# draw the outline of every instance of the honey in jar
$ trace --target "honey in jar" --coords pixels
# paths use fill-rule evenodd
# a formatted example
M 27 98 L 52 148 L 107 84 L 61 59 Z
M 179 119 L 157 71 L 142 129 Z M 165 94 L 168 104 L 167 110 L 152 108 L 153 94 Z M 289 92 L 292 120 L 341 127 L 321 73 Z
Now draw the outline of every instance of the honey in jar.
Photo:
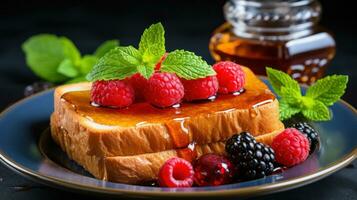
M 265 67 L 267 66 L 279 69 L 288 73 L 295 79 L 302 83 L 310 84 L 322 77 L 327 66 L 333 58 L 335 54 L 335 40 L 329 32 L 318 24 L 321 12 L 321 6 L 319 2 L 315 0 L 273 0 L 269 1 L 245 0 L 229 0 L 224 7 L 224 11 L 227 22 L 216 29 L 211 37 L 209 47 L 211 54 L 216 61 L 229 60 L 250 67 L 256 74 L 265 75 Z

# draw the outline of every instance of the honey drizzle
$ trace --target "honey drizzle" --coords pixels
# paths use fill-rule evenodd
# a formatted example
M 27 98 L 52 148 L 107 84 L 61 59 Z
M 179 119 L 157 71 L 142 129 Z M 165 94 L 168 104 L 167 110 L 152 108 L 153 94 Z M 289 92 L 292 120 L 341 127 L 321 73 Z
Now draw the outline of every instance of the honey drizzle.
M 103 125 L 129 127 L 130 126 L 140 126 L 152 123 L 160 123 L 165 125 L 169 133 L 178 156 L 183 158 L 189 161 L 195 158 L 197 155 L 195 148 L 197 140 L 190 143 L 192 136 L 190 127 L 197 117 L 202 116 L 209 116 L 218 112 L 233 112 L 238 109 L 248 109 L 253 118 L 256 114 L 256 108 L 264 104 L 272 102 L 275 98 L 266 85 L 259 80 L 249 69 L 243 68 L 246 74 L 246 82 L 245 91 L 237 95 L 218 95 L 214 101 L 207 101 L 191 103 L 182 103 L 179 107 L 162 109 L 154 107 L 146 102 L 139 102 L 132 105 L 127 108 L 121 109 L 117 109 L 93 106 L 90 102 L 90 91 L 77 91 L 65 93 L 61 98 L 62 101 L 68 102 L 75 111 L 84 117 L 92 121 Z

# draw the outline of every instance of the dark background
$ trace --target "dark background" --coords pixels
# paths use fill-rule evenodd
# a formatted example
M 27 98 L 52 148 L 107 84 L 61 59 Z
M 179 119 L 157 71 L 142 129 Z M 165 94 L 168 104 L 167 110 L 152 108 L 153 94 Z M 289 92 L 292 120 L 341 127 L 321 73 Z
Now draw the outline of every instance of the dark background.
M 16 0 L 0 2 L 0 110 L 17 100 L 23 98 L 23 90 L 26 85 L 38 80 L 26 66 L 23 54 L 21 50 L 21 44 L 30 36 L 40 33 L 51 33 L 68 37 L 73 41 L 83 54 L 92 52 L 102 41 L 115 38 L 120 40 L 122 45 L 137 44 L 143 29 L 156 22 L 161 21 L 165 27 L 167 49 L 171 50 L 179 48 L 193 51 L 202 56 L 211 63 L 213 62 L 208 52 L 208 43 L 210 35 L 215 28 L 224 22 L 222 7 L 225 1 L 221 0 L 142 0 L 118 1 L 114 2 L 108 1 L 71 1 L 67 0 L 57 1 L 35 1 Z M 353 105 L 357 105 L 356 97 L 351 89 L 356 87 L 356 79 L 352 78 L 357 75 L 357 50 L 356 46 L 357 36 L 357 21 L 355 16 L 356 8 L 346 1 L 328 0 L 321 0 L 324 9 L 321 24 L 334 32 L 337 43 L 337 54 L 327 72 L 329 74 L 348 74 L 350 78 L 348 89 L 343 98 Z M 357 170 L 351 166 L 331 176 L 316 183 L 291 191 L 269 196 L 261 199 L 357 199 Z M 17 175 L 0 164 L 0 199 L 39 199 L 72 197 L 77 199 L 81 196 L 63 192 L 35 184 Z M 91 199 L 87 195 L 82 199 Z

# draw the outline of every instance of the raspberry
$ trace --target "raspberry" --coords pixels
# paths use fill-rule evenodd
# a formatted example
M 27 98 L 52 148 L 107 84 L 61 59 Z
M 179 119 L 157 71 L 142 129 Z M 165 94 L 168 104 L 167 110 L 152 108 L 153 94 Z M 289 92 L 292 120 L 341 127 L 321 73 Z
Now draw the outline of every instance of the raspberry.
M 132 104 L 134 100 L 134 95 L 135 97 L 134 91 L 131 85 L 123 81 L 119 80 L 111 80 L 107 81 L 101 80 L 99 81 L 95 81 L 92 86 L 91 91 L 91 100 L 92 102 L 102 106 L 115 107 L 126 107 Z
M 293 128 L 295 128 L 307 137 L 310 143 L 310 154 L 318 147 L 319 139 L 318 133 L 307 123 L 305 122 L 298 122 L 300 123 L 296 123 L 291 126 Z
M 144 98 L 144 93 L 146 86 L 148 82 L 148 80 L 146 79 L 138 73 L 135 74 L 129 78 L 126 79 L 126 80 L 133 88 L 135 92 L 135 99 L 138 100 L 143 100 Z
M 194 164 L 194 173 L 195 171 L 194 177 L 195 183 L 200 186 L 216 186 L 230 183 L 232 181 L 234 173 L 235 172 L 233 164 L 226 158 L 225 157 L 214 154 L 210 153 L 212 154 L 206 154 L 200 157 Z
M 242 90 L 244 86 L 245 82 L 245 75 L 241 67 L 237 64 L 233 62 L 227 61 L 222 61 L 213 65 L 213 69 L 216 71 L 219 84 L 219 87 L 218 92 L 222 94 L 226 94 L 236 92 Z
M 160 70 L 162 62 L 165 60 L 168 54 L 167 51 L 161 58 L 159 62 L 155 65 L 155 70 Z
M 166 161 L 159 171 L 158 178 L 159 185 L 162 187 L 191 187 L 193 183 L 194 179 L 193 180 L 194 173 L 192 165 L 187 161 L 181 158 L 174 157 Z
M 181 81 L 184 87 L 184 90 L 185 94 L 184 99 L 188 101 L 199 100 L 208 99 L 208 98 L 216 95 L 218 88 L 218 81 L 216 77 L 217 76 L 209 76 L 209 77 L 192 80 L 189 80 L 181 79 Z
M 272 147 L 274 150 L 276 154 L 276 161 L 281 164 L 285 166 L 289 167 L 293 166 L 302 162 L 308 157 L 310 148 L 309 143 L 309 142 L 306 136 L 305 136 L 296 129 L 294 128 L 287 128 L 281 133 L 275 137 L 272 143 Z
M 152 75 L 148 81 L 148 84 L 145 93 L 145 97 L 147 101 L 156 106 L 161 107 L 168 107 L 178 103 L 181 101 L 184 95 L 184 89 L 182 84 L 179 79 L 175 74 L 171 73 L 156 73 Z

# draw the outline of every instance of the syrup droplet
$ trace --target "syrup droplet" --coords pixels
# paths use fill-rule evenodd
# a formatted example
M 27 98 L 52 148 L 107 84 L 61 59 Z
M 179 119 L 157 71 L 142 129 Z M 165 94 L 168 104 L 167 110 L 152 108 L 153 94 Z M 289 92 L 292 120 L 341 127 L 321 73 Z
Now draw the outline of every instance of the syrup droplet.
M 249 113 L 251 118 L 255 118 L 257 115 L 258 114 L 255 107 L 253 107 L 249 109 Z
M 243 87 L 241 90 L 231 93 L 235 96 L 237 96 L 241 94 L 245 91 Z
M 166 122 L 165 124 L 168 129 L 168 133 L 169 132 L 174 144 L 175 148 L 181 148 L 186 147 L 189 145 L 190 141 L 189 130 L 185 125 L 186 118 L 175 118 L 174 120 Z

